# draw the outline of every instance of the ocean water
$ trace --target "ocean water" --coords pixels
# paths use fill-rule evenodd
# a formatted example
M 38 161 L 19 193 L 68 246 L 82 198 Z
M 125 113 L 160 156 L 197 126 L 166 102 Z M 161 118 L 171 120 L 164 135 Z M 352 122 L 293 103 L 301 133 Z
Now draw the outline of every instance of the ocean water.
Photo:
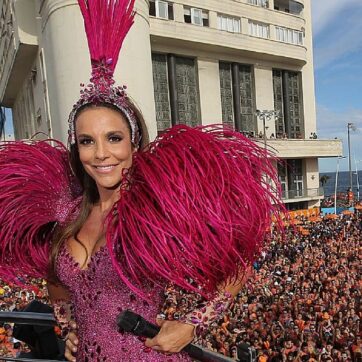
M 342 171 L 338 173 L 338 177 L 337 192 L 343 192 L 343 193 L 347 192 L 350 186 L 350 180 L 348 171 Z M 328 173 L 320 173 L 320 177 L 326 175 L 330 177 L 327 182 L 324 186 L 324 192 L 326 196 L 334 195 L 335 191 L 335 187 L 336 173 L 330 172 Z M 357 185 L 360 184 L 359 190 L 360 192 L 360 198 L 362 198 L 362 170 L 358 170 L 358 178 L 356 172 L 357 171 L 352 171 L 353 191 L 356 196 L 357 196 L 358 189 Z

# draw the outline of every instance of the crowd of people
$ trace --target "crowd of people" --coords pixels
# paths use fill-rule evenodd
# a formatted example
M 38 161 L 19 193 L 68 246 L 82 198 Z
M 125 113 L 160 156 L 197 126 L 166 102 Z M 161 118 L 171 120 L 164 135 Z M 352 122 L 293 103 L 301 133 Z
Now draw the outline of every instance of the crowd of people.
M 333 362 L 362 360 L 361 329 L 361 262 L 362 258 L 361 239 L 362 220 L 355 215 L 350 215 L 335 219 L 325 218 L 317 222 L 302 220 L 304 233 L 300 233 L 292 225 L 283 236 L 273 234 L 270 242 L 253 267 L 253 271 L 244 287 L 222 320 L 213 323 L 210 332 L 201 340 L 205 347 L 236 359 L 238 344 L 245 343 L 255 348 L 258 362 L 275 361 L 316 361 Z M 46 287 L 43 281 L 34 281 L 31 291 L 0 283 L 0 310 L 12 311 L 21 310 L 34 298 L 46 302 Z M 15 356 L 25 347 L 12 337 L 12 328 L 10 324 L 3 324 L 0 328 L 0 355 Z M 188 298 L 184 294 L 181 305 L 174 305 L 175 300 L 171 298 L 167 302 L 166 317 L 178 317 L 183 308 L 187 309 Z
M 22 311 L 30 303 L 34 300 L 38 300 L 44 303 L 48 303 L 46 284 L 43 280 L 31 280 L 28 288 L 21 287 L 10 283 L 6 283 L 0 280 L 0 311 L 11 312 Z M 29 348 L 25 344 L 13 337 L 13 324 L 8 323 L 0 323 L 0 356 L 12 357 L 16 357 L 24 352 L 28 352 Z
M 333 362 L 362 360 L 361 327 L 361 263 L 362 257 L 361 242 L 362 220 L 355 215 L 333 219 L 326 218 L 316 223 L 300 220 L 303 224 L 303 233 L 299 233 L 293 225 L 288 229 L 283 239 L 278 235 L 273 235 L 268 247 L 254 265 L 254 270 L 247 283 L 222 321 L 213 325 L 210 333 L 202 339 L 205 347 L 232 357 L 237 357 L 237 344 L 246 343 L 255 348 L 258 362 L 275 361 L 328 361 Z

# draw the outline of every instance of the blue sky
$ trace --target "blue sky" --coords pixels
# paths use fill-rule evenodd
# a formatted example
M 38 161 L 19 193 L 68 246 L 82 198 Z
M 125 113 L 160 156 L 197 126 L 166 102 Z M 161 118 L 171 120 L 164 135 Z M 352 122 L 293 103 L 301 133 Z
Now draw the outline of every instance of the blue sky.
M 355 158 L 358 169 L 362 169 L 362 36 L 362 0 L 354 0 L 345 1 L 337 0 L 312 0 L 312 6 L 314 45 L 314 57 L 318 134 L 319 138 L 333 138 L 337 137 L 343 140 L 344 155 L 348 157 L 347 134 L 347 123 L 352 122 L 357 127 L 356 131 L 351 132 L 351 144 L 352 168 L 355 168 Z M 322 172 L 336 170 L 336 159 L 321 159 L 319 165 Z M 347 158 L 340 161 L 341 170 L 348 170 L 348 162 Z
M 333 138 L 337 137 L 343 140 L 344 155 L 348 156 L 347 137 L 347 122 L 353 122 L 357 128 L 356 132 L 351 132 L 352 163 L 354 169 L 355 159 L 359 169 L 362 169 L 362 34 L 362 0 L 350 0 L 346 1 L 336 0 L 311 0 L 312 4 L 313 29 L 314 37 L 314 56 L 317 116 L 317 131 L 319 138 Z M 336 159 L 320 159 L 320 172 L 336 171 Z M 348 162 L 346 158 L 340 161 L 340 170 L 348 170 Z M 11 124 L 7 122 L 7 132 L 11 132 Z
M 13 129 L 11 121 L 11 113 L 10 109 L 6 109 L 5 113 L 6 117 L 5 128 L 5 134 L 13 134 Z

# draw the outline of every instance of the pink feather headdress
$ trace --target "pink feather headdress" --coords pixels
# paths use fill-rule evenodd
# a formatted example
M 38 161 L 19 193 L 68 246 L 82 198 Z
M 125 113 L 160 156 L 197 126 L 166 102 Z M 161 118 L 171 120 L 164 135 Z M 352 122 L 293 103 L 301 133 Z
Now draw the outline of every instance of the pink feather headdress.
M 109 218 L 107 241 L 112 254 L 113 263 L 123 281 L 134 291 L 142 296 L 141 287 L 146 280 L 164 285 L 166 280 L 188 290 L 195 290 L 205 295 L 212 293 L 225 281 L 240 276 L 240 272 L 252 262 L 262 245 L 273 218 L 278 228 L 280 201 L 274 157 L 256 144 L 239 133 L 219 125 L 191 128 L 180 124 L 170 129 L 150 145 L 147 151 L 136 153 L 132 166 L 122 185 L 120 198 Z
M 73 218 L 72 213 L 76 213 L 80 200 L 79 196 L 81 192 L 80 188 L 73 177 L 69 165 L 68 152 L 64 145 L 56 141 L 54 147 L 49 141 L 7 142 L 0 144 L 0 278 L 21 284 L 19 277 L 39 277 L 46 278 L 49 272 L 49 264 L 50 242 L 55 224 L 66 224 Z
M 139 129 L 134 111 L 129 105 L 128 99 L 126 91 L 126 86 L 116 86 L 113 77 L 114 71 L 117 64 L 120 51 L 124 40 L 134 22 L 134 13 L 133 9 L 135 0 L 78 0 L 79 5 L 83 16 L 91 61 L 92 75 L 89 84 L 81 90 L 81 96 L 77 103 L 75 104 L 69 117 L 69 140 L 71 144 L 75 144 L 75 118 L 80 109 L 89 104 L 103 105 L 104 103 L 112 105 L 119 109 L 126 118 L 129 123 L 131 130 L 131 138 L 132 142 L 136 147 L 139 143 L 140 139 Z

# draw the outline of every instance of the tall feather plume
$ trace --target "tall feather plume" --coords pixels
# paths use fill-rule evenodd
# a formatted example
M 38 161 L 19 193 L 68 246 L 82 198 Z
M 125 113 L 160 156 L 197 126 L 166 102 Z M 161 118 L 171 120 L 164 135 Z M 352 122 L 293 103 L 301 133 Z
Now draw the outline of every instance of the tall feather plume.
M 125 177 L 121 190 L 121 197 L 109 219 L 107 238 L 108 245 L 112 252 L 113 263 L 123 281 L 134 291 L 142 296 L 141 287 L 145 280 L 163 284 L 166 279 L 183 288 L 200 292 L 206 296 L 216 291 L 222 282 L 239 277 L 241 272 L 252 262 L 262 245 L 273 218 L 279 226 L 279 211 L 280 206 L 278 184 L 275 166 L 275 158 L 261 147 L 239 133 L 219 125 L 193 128 L 182 125 L 172 128 L 151 144 L 147 150 L 136 154 L 132 167 Z
M 90 54 L 93 68 L 97 68 L 100 63 L 107 65 L 111 76 L 113 75 L 118 59 L 121 47 L 126 36 L 134 21 L 134 6 L 135 0 L 78 0 L 79 5 L 83 16 Z
M 66 223 L 71 216 L 71 212 L 77 209 L 79 189 L 72 178 L 68 160 L 68 152 L 61 142 L 53 141 L 55 146 L 50 145 L 50 141 L 8 142 L 0 143 L 0 278 L 21 284 L 19 277 L 23 279 L 30 277 L 46 277 L 49 271 L 49 258 L 51 235 L 56 223 Z

